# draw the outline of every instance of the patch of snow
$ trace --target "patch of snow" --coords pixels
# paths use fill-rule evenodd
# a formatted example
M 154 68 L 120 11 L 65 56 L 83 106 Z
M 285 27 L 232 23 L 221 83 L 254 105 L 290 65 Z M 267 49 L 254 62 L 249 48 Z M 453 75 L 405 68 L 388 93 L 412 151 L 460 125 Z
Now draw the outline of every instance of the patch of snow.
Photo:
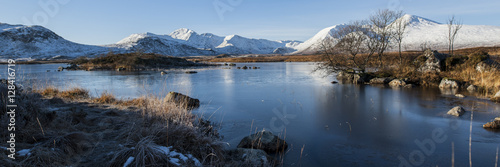
M 32 150 L 30 149 L 24 149 L 22 150 L 21 150 L 16 153 L 20 154 L 18 155 L 23 157 L 27 155 L 29 155 L 27 156 L 31 155 L 30 151 Z

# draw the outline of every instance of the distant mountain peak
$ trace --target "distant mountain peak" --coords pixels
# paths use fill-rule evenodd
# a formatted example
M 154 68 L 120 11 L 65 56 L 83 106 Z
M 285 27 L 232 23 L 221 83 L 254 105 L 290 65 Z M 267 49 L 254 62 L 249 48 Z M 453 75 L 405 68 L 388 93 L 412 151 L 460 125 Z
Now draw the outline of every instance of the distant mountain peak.
M 189 40 L 189 39 L 192 35 L 196 35 L 198 34 L 194 31 L 186 28 L 180 28 L 169 34 L 172 38 L 183 40 Z
M 420 25 L 431 25 L 442 24 L 440 23 L 435 21 L 422 17 L 414 15 L 406 14 L 405 15 L 398 19 L 398 20 L 402 20 L 401 19 L 408 24 L 413 26 Z

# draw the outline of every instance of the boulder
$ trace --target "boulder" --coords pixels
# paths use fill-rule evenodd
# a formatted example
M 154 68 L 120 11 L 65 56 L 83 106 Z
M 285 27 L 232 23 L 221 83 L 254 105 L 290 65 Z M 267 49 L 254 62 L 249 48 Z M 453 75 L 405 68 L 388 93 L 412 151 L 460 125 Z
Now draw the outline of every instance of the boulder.
M 362 74 L 359 74 L 347 72 L 340 71 L 337 76 L 337 80 L 343 82 L 341 83 L 352 84 L 363 84 L 367 80 L 367 76 Z
M 227 65 L 231 66 L 235 66 L 237 65 L 233 63 L 231 63 Z
M 467 89 L 469 92 L 473 92 L 477 91 L 477 86 L 473 85 L 471 85 L 467 87 Z
M 281 139 L 269 131 L 263 130 L 257 133 L 246 137 L 241 140 L 237 147 L 240 148 L 246 148 L 259 149 L 263 150 L 267 153 L 275 153 L 284 151 L 287 149 L 288 145 L 285 141 Z
M 479 72 L 492 72 L 499 71 L 500 69 L 500 63 L 499 63 L 495 61 L 490 59 L 485 59 L 487 60 L 482 61 L 477 64 L 475 69 Z
M 499 92 L 498 91 L 492 99 L 491 97 L 491 101 L 498 103 L 500 103 L 500 91 Z
M 168 73 L 164 71 L 161 71 L 161 75 L 164 75 Z
M 126 69 L 127 68 L 120 67 L 115 70 L 117 71 L 125 71 Z
M 59 66 L 57 71 L 63 71 L 64 69 L 64 67 L 60 66 Z
M 394 87 L 392 88 L 397 88 L 406 86 L 406 82 L 400 79 L 396 79 L 392 80 L 390 83 L 389 81 L 389 86 Z
M 372 84 L 388 84 L 391 80 L 388 78 L 374 78 L 370 80 L 369 83 Z
M 455 94 L 456 97 L 461 98 L 465 98 L 465 95 L 461 94 Z
M 496 129 L 500 129 L 500 117 L 496 117 L 492 122 L 489 122 L 483 125 L 483 128 Z
M 417 62 L 419 59 L 420 61 L 424 60 L 423 62 L 419 62 L 423 64 L 417 69 L 418 71 L 423 73 L 432 72 L 442 72 L 440 71 L 444 70 L 444 62 L 447 57 L 447 55 L 436 52 L 438 51 L 433 51 L 429 49 L 425 51 L 424 54 L 417 58 Z
M 195 99 L 177 92 L 169 92 L 165 98 L 166 101 L 173 102 L 177 105 L 187 109 L 191 109 L 198 108 L 200 105 L 200 101 L 197 99 Z
M 457 117 L 461 116 L 465 113 L 465 109 L 462 108 L 464 107 L 458 106 L 457 106 L 453 108 L 447 112 L 448 115 L 457 116 Z
M 259 167 L 274 166 L 271 164 L 274 164 L 274 159 L 265 152 L 263 150 L 255 149 L 239 148 L 227 151 L 227 156 L 226 158 L 228 159 L 225 164 L 229 166 L 252 166 Z
M 242 69 L 248 69 L 248 67 L 247 66 L 243 66 Z
M 442 79 L 439 85 L 439 88 L 444 89 L 458 89 L 460 86 L 458 82 L 450 79 L 445 78 L 443 79 Z

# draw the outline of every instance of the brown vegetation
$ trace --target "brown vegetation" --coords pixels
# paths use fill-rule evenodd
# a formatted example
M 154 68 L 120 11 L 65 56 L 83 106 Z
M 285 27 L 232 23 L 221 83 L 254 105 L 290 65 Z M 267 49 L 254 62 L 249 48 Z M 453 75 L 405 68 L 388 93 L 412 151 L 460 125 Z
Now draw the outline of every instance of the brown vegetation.
M 80 57 L 74 60 L 70 64 L 72 65 L 71 69 L 94 70 L 126 70 L 130 71 L 139 70 L 156 69 L 161 68 L 161 69 L 178 67 L 189 66 L 195 66 L 202 65 L 187 60 L 182 58 L 167 56 L 151 53 L 133 53 L 117 54 L 109 53 L 92 59 L 88 59 L 84 57 Z
M 123 166 L 129 155 L 136 157 L 131 166 L 171 166 L 170 157 L 158 151 L 157 146 L 171 146 L 171 150 L 185 155 L 190 154 L 204 165 L 213 166 L 223 165 L 224 156 L 219 142 L 220 138 L 216 130 L 211 123 L 195 116 L 191 112 L 161 98 L 153 97 L 145 97 L 129 100 L 117 100 L 111 93 L 103 93 L 100 97 L 92 99 L 88 95 L 88 91 L 77 88 L 65 90 L 59 90 L 53 87 L 32 91 L 18 92 L 18 110 L 16 114 L 16 150 L 30 149 L 29 154 L 25 156 L 17 156 L 15 161 L 8 159 L 5 152 L 0 158 L 1 165 L 10 166 Z M 8 118 L 5 107 L 1 107 L 0 120 L 6 123 Z M 0 133 L 0 138 L 8 138 L 7 128 L 1 128 Z M 194 161 L 184 162 L 181 159 L 180 163 L 184 165 L 193 165 Z M 4 85 L 0 85 L 0 89 L 6 89 Z M 6 104 L 3 98 L 1 104 Z M 6 143 L 0 145 L 6 146 Z M 62 98 L 65 102 L 61 102 Z

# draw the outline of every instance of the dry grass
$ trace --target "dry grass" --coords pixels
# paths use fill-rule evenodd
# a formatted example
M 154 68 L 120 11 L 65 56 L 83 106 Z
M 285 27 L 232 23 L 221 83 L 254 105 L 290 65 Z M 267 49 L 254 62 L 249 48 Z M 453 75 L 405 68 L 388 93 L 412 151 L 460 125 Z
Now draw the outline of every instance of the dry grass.
M 159 153 L 154 147 L 161 146 L 171 146 L 176 151 L 185 155 L 190 154 L 207 166 L 221 166 L 224 162 L 224 154 L 218 133 L 211 123 L 194 115 L 190 111 L 177 106 L 163 98 L 148 96 L 130 100 L 118 100 L 111 93 L 104 93 L 98 98 L 90 99 L 86 90 L 77 88 L 61 91 L 51 86 L 45 89 L 37 90 L 33 92 L 45 93 L 43 97 L 37 93 L 19 93 L 18 104 L 22 104 L 17 113 L 16 128 L 17 149 L 31 148 L 31 155 L 24 157 L 19 157 L 17 162 L 11 161 L 4 156 L 0 159 L 1 165 L 40 166 L 121 166 L 128 158 L 128 154 L 139 158 L 133 162 L 132 166 L 159 166 L 171 165 L 166 160 L 163 154 Z M 61 98 L 70 103 L 54 104 L 49 104 L 52 98 Z M 3 127 L 0 131 L 0 137 L 7 138 L 8 132 Z M 49 112 L 47 106 L 56 107 L 63 107 L 59 110 Z M 7 122 L 7 114 L 1 114 L 0 120 Z M 135 109 L 123 109 L 123 106 L 134 106 Z M 107 106 L 101 106 L 100 103 L 111 104 Z M 187 162 L 182 165 L 193 165 Z M 109 154 L 111 151 L 119 154 Z M 4 89 L 1 84 L 0 89 Z
M 124 166 L 124 164 L 130 157 L 134 157 L 134 160 L 128 165 L 132 167 L 151 166 L 176 166 L 169 162 L 169 157 L 157 148 L 161 146 L 156 145 L 150 137 L 147 137 L 140 140 L 133 148 L 135 149 L 125 148 L 119 151 L 113 158 L 109 166 L 114 167 L 119 167 Z
M 96 103 L 107 104 L 111 104 L 117 102 L 117 100 L 113 94 L 107 92 L 103 92 L 100 96 L 100 97 L 93 99 L 92 98 L 92 102 Z
M 80 88 L 75 87 L 67 90 L 62 91 L 53 86 L 46 86 L 48 87 L 37 89 L 37 88 L 32 92 L 37 93 L 38 93 L 43 96 L 50 97 L 57 97 L 72 100 L 86 99 L 90 98 L 89 92 L 87 90 Z
M 60 92 L 58 95 L 59 96 L 62 98 L 71 99 L 69 100 L 85 99 L 90 97 L 89 92 L 86 90 L 82 88 L 71 88 L 71 89 Z

